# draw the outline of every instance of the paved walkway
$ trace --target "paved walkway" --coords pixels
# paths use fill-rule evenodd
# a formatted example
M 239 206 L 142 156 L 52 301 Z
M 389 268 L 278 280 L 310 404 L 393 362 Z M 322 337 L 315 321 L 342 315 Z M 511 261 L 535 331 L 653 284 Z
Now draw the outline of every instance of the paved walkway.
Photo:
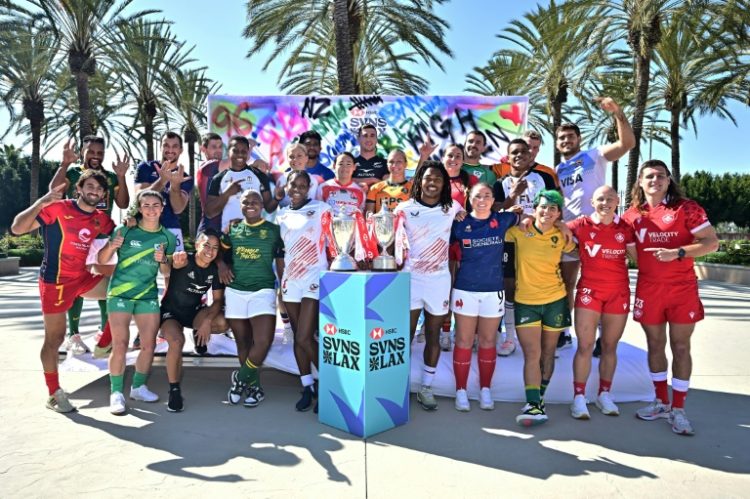
M 451 399 L 441 399 L 439 411 L 425 414 L 412 398 L 411 420 L 406 426 L 363 440 L 318 423 L 313 414 L 292 411 L 299 389 L 296 377 L 275 371 L 264 371 L 264 385 L 269 395 L 260 407 L 252 410 L 223 404 L 230 369 L 187 368 L 183 383 L 187 411 L 179 414 L 168 414 L 163 403 L 132 403 L 128 415 L 119 418 L 108 413 L 108 380 L 100 373 L 62 373 L 62 381 L 80 411 L 67 417 L 44 409 L 45 390 L 38 360 L 42 329 L 34 269 L 24 269 L 22 276 L 0 278 L 0 332 L 5 352 L 0 372 L 0 497 L 165 497 L 169 496 L 282 497 L 337 495 L 341 497 L 495 497 L 499 496 L 748 497 L 750 493 L 750 344 L 750 288 L 707 281 L 700 283 L 708 319 L 701 323 L 694 338 L 694 368 L 687 409 L 698 434 L 692 438 L 675 436 L 665 422 L 641 422 L 632 417 L 639 404 L 621 404 L 622 417 L 608 419 L 592 408 L 592 419 L 586 423 L 570 418 L 567 405 L 549 406 L 550 423 L 528 430 L 515 426 L 514 419 L 520 404 L 500 403 L 492 413 L 473 408 L 469 414 L 455 412 Z M 99 313 L 94 302 L 86 304 L 82 330 L 94 330 Z M 159 393 L 167 392 L 164 367 L 156 367 L 149 384 Z M 630 322 L 624 335 L 628 342 L 645 347 L 640 327 Z

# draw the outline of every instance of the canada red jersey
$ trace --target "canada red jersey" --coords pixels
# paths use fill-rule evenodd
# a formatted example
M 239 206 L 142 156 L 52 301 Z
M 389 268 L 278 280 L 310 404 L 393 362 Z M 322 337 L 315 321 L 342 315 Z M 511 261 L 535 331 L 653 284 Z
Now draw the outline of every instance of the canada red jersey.
M 581 263 L 581 277 L 577 286 L 601 290 L 616 290 L 629 287 L 629 280 L 626 259 L 626 245 L 634 243 L 634 235 L 632 227 L 617 215 L 611 224 L 602 224 L 595 212 L 591 217 L 581 217 L 567 223 L 577 242 Z
M 681 200 L 673 206 L 662 203 L 652 209 L 647 203 L 639 209 L 632 207 L 622 216 L 633 227 L 638 258 L 639 278 L 648 281 L 688 282 L 696 280 L 692 258 L 662 262 L 658 261 L 652 252 L 644 251 L 649 248 L 658 248 L 673 249 L 693 243 L 696 233 L 711 226 L 704 209 L 693 200 Z
M 92 241 L 102 234 L 109 235 L 114 228 L 114 224 L 110 217 L 103 212 L 98 210 L 89 213 L 83 210 L 72 200 L 62 200 L 51 204 L 43 208 L 36 218 L 41 227 L 44 244 L 44 254 L 40 270 L 40 277 L 44 282 L 53 283 L 59 283 L 71 279 L 79 278 L 82 272 L 86 272 L 86 260 Z

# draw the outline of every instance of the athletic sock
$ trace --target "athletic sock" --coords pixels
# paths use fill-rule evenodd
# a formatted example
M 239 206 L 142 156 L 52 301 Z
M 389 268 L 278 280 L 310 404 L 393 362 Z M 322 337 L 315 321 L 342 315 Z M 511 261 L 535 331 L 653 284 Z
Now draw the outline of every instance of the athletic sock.
M 314 379 L 311 373 L 306 375 L 304 375 L 300 376 L 300 380 L 303 387 L 309 387 L 313 388 L 314 384 Z
M 424 365 L 422 375 L 422 385 L 424 386 L 431 387 L 436 371 L 436 367 L 432 367 L 430 366 Z
M 544 397 L 547 388 L 550 382 L 550 379 L 543 379 L 541 380 L 540 393 L 540 397 Z
M 102 334 L 97 343 L 97 347 L 103 348 L 107 347 L 112 343 L 112 338 L 110 324 L 107 320 L 107 322 L 102 330 Z
M 650 374 L 655 390 L 656 398 L 665 404 L 669 404 L 669 397 L 667 381 L 667 371 L 661 372 L 651 372 Z
M 607 392 L 611 391 L 612 380 L 608 380 L 600 379 L 598 394 L 600 394 L 603 392 Z
M 683 409 L 684 407 L 685 401 L 689 387 L 689 380 L 685 380 L 674 378 L 672 380 L 672 408 Z
M 536 385 L 526 385 L 525 388 L 526 401 L 529 403 L 534 403 L 538 405 L 541 401 L 540 386 Z
M 246 383 L 250 386 L 255 386 L 259 384 L 259 374 L 258 367 L 248 358 L 245 362 L 241 367 L 238 376 L 240 380 Z
M 137 371 L 135 371 L 133 378 L 132 388 L 136 389 L 140 387 L 141 386 L 145 385 L 148 378 L 148 373 L 141 373 Z
M 497 357 L 497 351 L 495 347 L 487 348 L 480 348 L 478 350 L 478 358 L 479 376 L 480 388 L 490 388 L 492 379 L 495 370 Z
M 516 333 L 515 322 L 514 303 L 506 301 L 505 304 L 505 310 L 504 319 L 506 334 L 506 340 L 511 339 L 516 339 L 517 335 Z
M 48 389 L 49 395 L 53 395 L 60 387 L 59 382 L 59 376 L 58 372 L 44 372 L 45 383 L 46 383 Z
M 67 314 L 69 326 L 68 335 L 69 336 L 79 333 L 79 325 L 84 302 L 84 299 L 81 297 L 77 297 L 74 301 L 71 307 L 68 311 Z
M 574 391 L 574 396 L 581 395 L 585 395 L 586 384 L 584 381 L 583 383 L 579 382 L 575 382 L 573 383 Z
M 116 375 L 110 374 L 111 393 L 119 392 L 123 393 L 124 378 L 124 374 Z
M 466 389 L 471 362 L 472 352 L 471 348 L 460 348 L 455 345 L 453 353 L 453 364 L 456 390 Z
M 175 383 L 169 383 L 169 390 L 170 392 L 174 390 L 179 390 L 181 389 L 180 384 L 179 382 Z
M 290 323 L 290 320 L 288 314 L 284 312 L 280 312 L 280 317 L 282 321 L 283 324 L 285 325 Z
M 98 305 L 99 307 L 101 320 L 100 327 L 103 331 L 107 323 L 108 319 L 107 300 L 98 300 Z

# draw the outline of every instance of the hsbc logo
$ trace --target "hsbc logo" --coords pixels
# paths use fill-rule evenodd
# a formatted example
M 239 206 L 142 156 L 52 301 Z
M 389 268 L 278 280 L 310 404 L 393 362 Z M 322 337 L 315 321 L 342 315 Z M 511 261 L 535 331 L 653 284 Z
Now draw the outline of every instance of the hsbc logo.
M 593 258 L 598 253 L 602 246 L 601 244 L 590 244 L 586 243 L 585 248 L 589 256 Z
M 324 326 L 324 333 L 328 335 L 332 336 L 336 334 L 338 330 L 336 326 L 330 323 L 329 323 Z
M 370 332 L 370 337 L 374 340 L 379 340 L 383 338 L 384 332 L 383 328 L 379 327 L 375 327 L 377 328 L 373 328 Z

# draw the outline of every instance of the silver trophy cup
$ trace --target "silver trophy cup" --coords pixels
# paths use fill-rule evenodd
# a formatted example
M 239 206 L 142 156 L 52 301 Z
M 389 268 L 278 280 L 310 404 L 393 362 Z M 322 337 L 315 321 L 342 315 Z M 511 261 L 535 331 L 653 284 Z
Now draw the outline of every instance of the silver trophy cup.
M 393 243 L 395 235 L 395 229 L 394 224 L 395 218 L 392 212 L 388 208 L 384 202 L 379 212 L 372 216 L 374 235 L 378 244 L 382 249 L 381 254 L 373 259 L 372 267 L 374 271 L 392 271 L 397 269 L 396 261 L 394 257 L 388 254 L 388 247 Z
M 355 218 L 342 211 L 332 218 L 331 229 L 334 241 L 338 254 L 331 264 L 330 269 L 332 271 L 350 272 L 358 270 L 356 262 L 349 254 L 353 250 L 354 237 L 356 222 Z

